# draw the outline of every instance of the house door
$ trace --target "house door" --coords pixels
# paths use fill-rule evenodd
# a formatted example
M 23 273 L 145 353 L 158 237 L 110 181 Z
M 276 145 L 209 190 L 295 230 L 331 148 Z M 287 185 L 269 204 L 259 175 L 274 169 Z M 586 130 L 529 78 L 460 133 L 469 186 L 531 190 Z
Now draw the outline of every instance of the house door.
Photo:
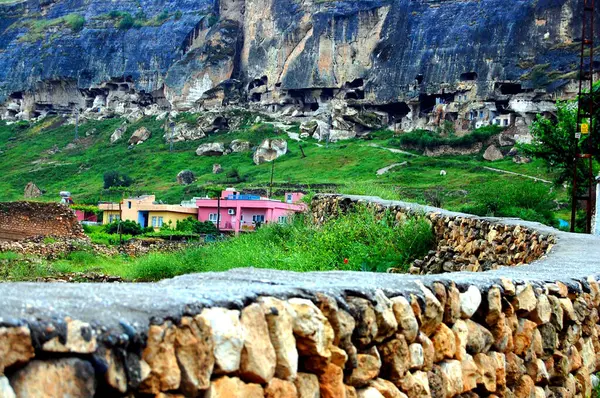
M 144 228 L 148 227 L 148 218 L 149 212 L 147 211 L 139 211 L 138 214 L 138 223 Z

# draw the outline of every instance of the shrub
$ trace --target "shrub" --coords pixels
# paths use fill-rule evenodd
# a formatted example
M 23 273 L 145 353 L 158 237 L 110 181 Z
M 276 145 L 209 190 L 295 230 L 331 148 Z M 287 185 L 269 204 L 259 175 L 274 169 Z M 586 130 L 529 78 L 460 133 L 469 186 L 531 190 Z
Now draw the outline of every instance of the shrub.
M 117 24 L 117 28 L 122 30 L 126 30 L 131 28 L 134 27 L 135 20 L 134 19 L 129 13 L 124 13 L 121 18 Z
M 139 224 L 133 221 L 126 220 L 119 222 L 119 221 L 108 224 L 105 227 L 105 232 L 109 234 L 118 234 L 118 233 L 136 236 L 142 234 L 144 230 L 142 228 Z
M 108 189 L 112 187 L 129 187 L 133 183 L 133 179 L 125 173 L 120 173 L 117 171 L 110 171 L 103 174 L 104 185 L 104 189 Z
M 75 32 L 79 32 L 83 27 L 84 26 L 86 21 L 84 17 L 82 15 L 76 14 L 70 14 L 65 17 L 65 21 L 67 25 L 71 30 Z
M 175 20 L 180 20 L 182 17 L 182 12 L 179 10 L 177 10 L 174 15 Z
M 215 234 L 218 232 L 216 227 L 213 222 L 208 221 L 202 222 L 192 217 L 188 217 L 187 219 L 181 221 L 177 221 L 175 230 L 178 231 L 197 234 Z
M 426 130 L 418 129 L 408 133 L 403 134 L 396 138 L 389 141 L 389 145 L 399 147 L 406 146 L 422 150 L 429 148 L 434 148 L 443 145 L 448 145 L 458 147 L 465 146 L 469 146 L 479 142 L 483 142 L 487 140 L 491 137 L 498 134 L 502 131 L 501 127 L 494 125 L 489 125 L 474 130 L 469 134 L 460 137 L 456 137 L 452 134 L 448 133 L 449 137 L 443 137 L 438 133 Z
M 164 9 L 161 13 L 156 16 L 156 20 L 161 23 L 165 21 L 169 18 L 169 14 L 168 10 Z

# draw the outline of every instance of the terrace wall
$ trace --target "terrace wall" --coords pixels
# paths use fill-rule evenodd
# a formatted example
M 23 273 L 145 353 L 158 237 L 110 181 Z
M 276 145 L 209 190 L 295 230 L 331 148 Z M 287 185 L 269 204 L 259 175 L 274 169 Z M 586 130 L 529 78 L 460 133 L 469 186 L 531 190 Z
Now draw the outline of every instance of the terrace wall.
M 383 201 L 377 198 L 324 196 L 315 198 L 313 213 L 321 221 L 356 203 L 363 202 L 404 215 L 429 217 L 438 237 L 451 241 L 447 245 L 459 253 L 460 235 L 481 236 L 493 247 L 506 247 L 506 253 L 496 257 L 497 250 L 480 249 L 480 262 L 493 257 L 499 268 L 483 272 L 457 272 L 434 275 L 408 275 L 341 272 L 303 273 L 249 269 L 226 272 L 188 275 L 153 284 L 0 284 L 0 376 L 0 396 L 88 396 L 321 397 L 590 397 L 596 373 L 600 369 L 599 278 L 600 240 L 596 237 L 563 233 L 538 224 L 498 219 L 484 219 L 398 202 Z

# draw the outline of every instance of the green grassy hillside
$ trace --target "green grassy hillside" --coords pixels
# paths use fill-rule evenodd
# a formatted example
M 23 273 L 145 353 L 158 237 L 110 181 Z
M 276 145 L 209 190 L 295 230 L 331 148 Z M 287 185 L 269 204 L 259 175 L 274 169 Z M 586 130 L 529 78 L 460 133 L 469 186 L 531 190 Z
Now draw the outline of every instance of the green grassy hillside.
M 58 200 L 58 191 L 69 189 L 78 203 L 95 203 L 100 200 L 115 200 L 123 194 L 103 190 L 103 173 L 117 171 L 128 174 L 135 181 L 125 194 L 157 194 L 157 199 L 172 203 L 205 193 L 207 187 L 267 188 L 271 172 L 271 164 L 254 165 L 251 152 L 231 154 L 219 157 L 198 157 L 194 151 L 200 143 L 214 141 L 229 142 L 235 138 L 251 140 L 255 145 L 267 137 L 288 137 L 269 124 L 253 124 L 247 121 L 255 118 L 249 114 L 239 130 L 212 135 L 199 141 L 175 143 L 172 153 L 162 137 L 162 122 L 149 117 L 129 125 L 123 139 L 110 145 L 110 134 L 124 122 L 118 118 L 84 123 L 79 128 L 79 139 L 73 149 L 74 125 L 63 125 L 58 118 L 47 119 L 32 125 L 21 123 L 9 125 L 0 122 L 0 162 L 3 174 L 0 180 L 0 201 L 23 199 L 24 186 L 31 181 L 47 192 L 40 200 Z M 554 188 L 550 195 L 551 185 L 521 177 L 488 170 L 486 166 L 547 179 L 553 178 L 540 161 L 527 164 L 514 164 L 510 158 L 492 163 L 482 160 L 481 155 L 433 158 L 396 153 L 372 145 L 387 147 L 395 143 L 392 132 L 383 131 L 372 134 L 371 140 L 354 140 L 325 145 L 312 139 L 305 140 L 302 144 L 306 157 L 302 156 L 298 142 L 288 139 L 289 153 L 278 159 L 275 165 L 274 183 L 282 189 L 308 183 L 307 191 L 316 191 L 320 183 L 333 185 L 327 189 L 347 193 L 376 195 L 391 199 L 401 199 L 483 214 L 522 217 L 549 223 L 555 215 L 566 218 L 566 213 L 554 210 L 550 198 L 566 201 L 565 190 Z M 148 141 L 128 150 L 127 140 L 133 132 L 144 125 L 153 133 Z M 176 174 L 183 169 L 192 169 L 199 179 L 194 185 L 183 187 L 176 182 Z M 407 164 L 396 167 L 383 175 L 377 175 L 378 169 L 406 160 Z M 224 171 L 219 175 L 212 174 L 213 163 L 221 164 Z M 230 176 L 235 169 L 241 178 Z M 446 170 L 447 175 L 441 177 L 440 170 Z M 547 207 L 551 214 L 542 214 Z M 192 118 L 189 114 L 179 118 Z

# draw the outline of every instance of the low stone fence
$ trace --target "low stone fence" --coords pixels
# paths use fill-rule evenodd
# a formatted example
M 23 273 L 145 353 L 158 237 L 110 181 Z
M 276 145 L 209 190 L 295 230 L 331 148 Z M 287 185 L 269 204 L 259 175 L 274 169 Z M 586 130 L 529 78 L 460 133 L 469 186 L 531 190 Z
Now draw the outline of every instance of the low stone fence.
M 242 269 L 228 272 L 187 275 L 153 284 L 114 284 L 0 283 L 0 397 L 72 396 L 240 397 L 373 397 L 589 397 L 600 365 L 600 328 L 598 310 L 600 303 L 600 240 L 596 237 L 564 233 L 530 222 L 472 219 L 490 223 L 490 230 L 501 225 L 520 226 L 532 236 L 553 236 L 554 248 L 536 262 L 481 272 L 457 272 L 434 275 L 408 275 L 343 272 L 296 273 L 270 270 Z M 405 212 L 452 218 L 456 214 L 410 204 Z M 401 203 L 353 197 L 386 207 L 405 206 Z M 334 211 L 317 213 L 326 218 Z
M 77 220 L 75 213 L 68 207 L 58 203 L 24 202 L 0 202 L 0 240 L 11 241 L 20 240 L 40 236 L 48 236 L 78 238 L 86 238 L 81 226 Z
M 431 222 L 436 241 L 436 247 L 423 259 L 416 260 L 409 272 L 416 274 L 431 274 L 460 271 L 486 271 L 500 267 L 526 264 L 538 259 L 551 250 L 555 241 L 554 232 L 540 224 L 527 226 L 515 220 L 496 218 L 483 218 L 465 214 L 445 211 L 431 207 L 396 201 L 386 201 L 376 198 L 336 195 L 315 195 L 310 208 L 314 222 L 321 223 L 329 218 L 338 216 L 358 205 L 370 206 L 377 212 L 390 214 L 399 221 L 407 217 L 425 217 Z

